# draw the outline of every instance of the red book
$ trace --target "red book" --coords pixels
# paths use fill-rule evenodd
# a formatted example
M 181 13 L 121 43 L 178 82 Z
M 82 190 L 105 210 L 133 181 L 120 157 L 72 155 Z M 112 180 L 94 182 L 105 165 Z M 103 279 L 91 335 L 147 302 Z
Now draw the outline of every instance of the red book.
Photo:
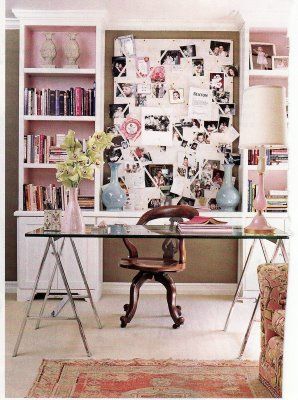
M 82 88 L 78 87 L 75 87 L 75 115 L 78 116 L 82 116 Z
M 181 222 L 180 225 L 212 225 L 225 224 L 228 223 L 224 221 L 220 221 L 211 217 L 194 216 L 191 220 L 185 222 Z
M 37 90 L 37 115 L 41 115 L 41 91 L 39 90 Z

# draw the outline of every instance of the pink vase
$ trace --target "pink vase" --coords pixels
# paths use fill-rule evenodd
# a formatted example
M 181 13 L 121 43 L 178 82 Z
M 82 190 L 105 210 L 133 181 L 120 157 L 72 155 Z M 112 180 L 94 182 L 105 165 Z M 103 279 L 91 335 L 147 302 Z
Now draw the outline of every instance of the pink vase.
M 65 209 L 62 221 L 62 231 L 64 232 L 85 233 L 85 225 L 80 207 L 78 201 L 78 188 L 69 188 L 69 196 L 68 203 Z

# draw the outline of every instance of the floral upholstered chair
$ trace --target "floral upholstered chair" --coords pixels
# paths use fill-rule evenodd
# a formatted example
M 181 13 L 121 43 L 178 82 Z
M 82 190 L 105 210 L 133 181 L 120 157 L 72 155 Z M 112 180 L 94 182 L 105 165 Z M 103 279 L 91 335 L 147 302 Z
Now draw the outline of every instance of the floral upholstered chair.
M 283 263 L 281 264 L 261 264 L 258 268 L 258 277 L 260 289 L 261 303 L 261 350 L 259 372 L 259 376 L 261 381 L 270 391 L 274 397 L 282 397 L 283 352 L 285 313 L 288 276 L 288 264 Z

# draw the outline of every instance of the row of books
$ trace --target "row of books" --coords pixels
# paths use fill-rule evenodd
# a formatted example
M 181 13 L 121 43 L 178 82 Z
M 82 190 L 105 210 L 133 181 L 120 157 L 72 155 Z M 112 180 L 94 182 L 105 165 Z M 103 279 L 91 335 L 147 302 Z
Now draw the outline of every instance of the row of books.
M 37 185 L 29 184 L 23 184 L 23 209 L 26 211 L 43 211 L 46 209 L 46 205 L 49 203 L 52 209 L 59 209 L 64 210 L 68 200 L 67 190 L 64 186 L 58 187 L 53 184 L 46 186 Z M 94 209 L 94 196 L 89 196 L 79 195 L 78 200 L 79 204 L 82 209 Z
M 54 163 L 59 162 L 65 160 L 67 153 L 58 146 L 54 144 L 54 137 L 41 134 L 36 134 L 32 133 L 24 136 L 24 163 L 36 163 L 40 164 L 47 163 Z M 60 136 L 65 136 L 64 134 Z
M 279 190 L 269 190 L 269 192 L 266 198 L 267 200 L 267 206 L 266 211 L 271 212 L 286 212 L 287 210 L 288 196 L 287 191 Z M 255 210 L 254 205 L 253 207 L 253 202 L 256 196 L 257 187 L 258 186 L 251 181 L 253 180 L 248 180 L 248 212 L 254 212 Z
M 68 90 L 60 90 L 29 88 L 24 88 L 24 115 L 39 115 L 62 116 L 95 116 L 95 89 L 86 89 L 79 87 L 75 87 Z
M 23 207 L 25 211 L 43 211 L 45 208 L 45 204 L 50 204 L 53 209 L 65 209 L 66 191 L 64 187 L 57 187 L 51 184 L 47 186 L 36 185 L 30 184 L 23 184 Z
M 183 234 L 199 233 L 206 234 L 229 234 L 233 232 L 233 226 L 229 225 L 225 222 L 221 221 L 211 217 L 207 217 L 195 216 L 191 220 L 184 222 L 178 223 L 178 231 Z
M 288 150 L 286 149 L 266 149 L 266 164 L 269 165 L 283 163 L 287 163 L 288 161 Z M 257 165 L 258 163 L 259 150 L 254 149 L 256 150 L 248 150 L 248 164 L 251 165 Z

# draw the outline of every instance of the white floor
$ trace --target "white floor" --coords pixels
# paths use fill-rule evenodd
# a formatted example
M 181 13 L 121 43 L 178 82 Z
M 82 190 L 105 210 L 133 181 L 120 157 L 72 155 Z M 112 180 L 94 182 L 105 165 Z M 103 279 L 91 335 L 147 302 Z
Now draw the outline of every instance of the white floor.
M 178 296 L 178 302 L 182 307 L 185 325 L 176 330 L 172 330 L 172 321 L 168 313 L 165 295 L 141 295 L 139 306 L 134 319 L 124 330 L 119 327 L 119 318 L 122 313 L 123 304 L 128 301 L 128 296 L 118 295 L 106 295 L 96 304 L 103 324 L 103 330 L 97 330 L 90 306 L 87 302 L 77 301 L 77 307 L 82 321 L 93 358 L 98 359 L 110 358 L 119 359 L 143 358 L 176 359 L 193 359 L 202 360 L 235 359 L 238 355 L 242 339 L 254 305 L 252 302 L 238 303 L 235 308 L 228 332 L 223 332 L 224 323 L 232 298 L 228 296 Z M 21 397 L 25 396 L 37 373 L 40 364 L 43 358 L 87 358 L 80 338 L 77 326 L 75 321 L 43 321 L 40 330 L 34 330 L 35 321 L 28 321 L 18 355 L 15 359 L 11 357 L 26 303 L 17 302 L 15 295 L 7 295 L 6 308 L 6 397 Z M 255 322 L 243 359 L 257 360 L 260 351 L 259 338 L 260 324 Z M 48 310 L 54 309 L 57 301 L 51 300 L 48 305 Z M 33 312 L 39 309 L 41 302 L 37 300 L 33 307 Z M 63 314 L 71 314 L 70 306 L 66 305 Z

